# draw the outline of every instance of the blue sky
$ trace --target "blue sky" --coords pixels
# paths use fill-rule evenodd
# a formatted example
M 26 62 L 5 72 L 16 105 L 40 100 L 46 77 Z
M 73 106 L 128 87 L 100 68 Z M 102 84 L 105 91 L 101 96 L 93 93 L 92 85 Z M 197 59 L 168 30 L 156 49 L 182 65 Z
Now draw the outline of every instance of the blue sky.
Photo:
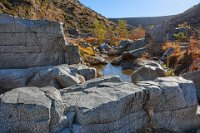
M 197 4 L 200 3 L 200 0 L 81 0 L 79 1 L 85 5 L 85 6 L 89 7 L 99 13 L 105 16 L 106 17 L 110 18 L 131 17 L 142 17 L 157 16 L 161 16 L 172 15 L 180 13 Z

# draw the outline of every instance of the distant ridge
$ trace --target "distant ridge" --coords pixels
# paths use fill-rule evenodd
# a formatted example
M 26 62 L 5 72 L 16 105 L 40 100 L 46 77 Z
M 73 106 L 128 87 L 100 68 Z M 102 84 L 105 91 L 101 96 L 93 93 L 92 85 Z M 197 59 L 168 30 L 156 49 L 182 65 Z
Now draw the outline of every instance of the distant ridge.
M 172 15 L 170 16 L 153 17 L 136 17 L 120 18 L 110 18 L 110 20 L 111 20 L 116 23 L 118 23 L 116 22 L 120 19 L 126 20 L 127 21 L 127 25 L 128 24 L 135 27 L 139 25 L 144 26 L 142 27 L 147 27 L 151 25 L 157 25 L 163 23 L 164 21 L 168 21 L 174 17 L 174 15 Z

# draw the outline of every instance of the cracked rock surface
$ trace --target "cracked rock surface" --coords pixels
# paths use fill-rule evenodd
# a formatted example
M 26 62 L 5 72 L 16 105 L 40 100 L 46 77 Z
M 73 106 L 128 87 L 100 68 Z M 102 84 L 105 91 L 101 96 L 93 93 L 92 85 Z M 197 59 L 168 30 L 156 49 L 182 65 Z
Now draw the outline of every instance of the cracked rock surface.
M 107 82 L 99 83 L 94 86 L 84 87 L 81 89 L 74 89 L 71 87 L 71 91 L 66 91 L 70 88 L 61 90 L 61 93 L 63 101 L 69 108 L 69 112 L 74 112 L 74 118 L 71 126 L 70 127 L 73 132 L 78 133 L 91 133 L 95 132 L 100 133 L 104 132 L 119 133 L 146 132 L 162 132 L 166 131 L 171 132 L 182 132 L 198 128 L 200 125 L 200 119 L 197 113 L 197 106 L 198 106 L 195 87 L 192 81 L 186 80 L 180 77 L 168 77 L 166 78 L 158 78 L 154 81 L 146 81 L 140 82 L 137 86 L 130 83 L 119 83 Z
M 67 119 L 65 115 L 64 117 L 64 109 L 65 109 L 60 96 L 60 92 L 56 89 L 51 87 L 42 88 L 32 87 L 29 87 L 25 88 L 18 88 L 4 94 L 0 96 L 0 103 L 1 101 L 0 108 L 0 132 L 2 133 L 13 132 L 22 132 L 41 133 L 58 132 L 62 129 L 67 127 Z
M 121 83 L 118 77 L 106 77 L 87 81 L 86 83 L 73 86 L 59 90 L 49 87 L 38 88 L 34 87 L 18 88 L 3 94 L 0 97 L 0 132 L 4 133 L 9 132 L 36 132 L 44 133 L 48 132 L 57 133 L 133 133 L 144 133 L 148 132 L 152 133 L 156 132 L 158 133 L 189 132 L 196 130 L 200 127 L 200 118 L 195 86 L 192 81 L 186 80 L 181 77 L 168 77 L 158 78 L 153 81 L 142 81 L 135 85 L 131 83 Z
M 62 25 L 60 23 L 44 20 L 32 20 L 17 18 L 7 15 L 1 14 L 0 17 L 0 69 L 21 68 L 25 68 L 38 66 L 57 65 L 66 63 L 65 58 L 65 49 L 64 49 L 67 44 L 64 37 Z

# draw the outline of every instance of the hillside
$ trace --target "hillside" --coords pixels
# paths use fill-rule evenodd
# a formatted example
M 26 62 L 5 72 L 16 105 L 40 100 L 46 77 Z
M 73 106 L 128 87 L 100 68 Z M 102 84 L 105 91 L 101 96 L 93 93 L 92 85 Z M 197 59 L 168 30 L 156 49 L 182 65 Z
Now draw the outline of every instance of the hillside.
M 186 23 L 191 26 L 195 28 L 200 27 L 200 3 L 197 5 L 195 5 L 195 6 L 180 14 L 175 16 L 174 18 L 170 20 L 171 25 L 174 27 L 176 27 L 180 24 Z
M 0 3 L 0 13 L 11 14 L 9 15 L 17 16 L 25 18 L 34 19 L 44 19 L 55 20 L 64 23 L 65 33 L 67 33 L 67 30 L 74 29 L 76 29 L 84 33 L 91 31 L 93 27 L 93 23 L 95 19 L 99 20 L 102 23 L 106 25 L 114 25 L 114 23 L 110 21 L 101 15 L 90 9 L 86 7 L 81 3 L 77 0 L 1 0 Z
M 135 27 L 139 25 L 143 25 L 141 26 L 146 27 L 153 25 L 156 25 L 162 23 L 162 22 L 170 20 L 173 16 L 163 16 L 161 17 L 141 17 L 125 18 L 113 18 L 109 19 L 116 23 L 119 19 L 126 20 L 128 24 Z

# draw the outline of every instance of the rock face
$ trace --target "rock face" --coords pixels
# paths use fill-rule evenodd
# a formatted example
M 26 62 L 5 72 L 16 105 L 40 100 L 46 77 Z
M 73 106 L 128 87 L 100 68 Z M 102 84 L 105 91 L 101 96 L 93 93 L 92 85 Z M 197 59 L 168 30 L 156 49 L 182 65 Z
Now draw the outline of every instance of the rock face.
M 29 20 L 25 19 L 15 18 L 11 16 L 0 14 L 0 65 L 0 69 L 19 68 L 26 68 L 31 67 L 38 66 L 57 65 L 66 63 L 65 58 L 65 47 L 67 44 L 64 37 L 62 24 L 61 23 L 42 20 Z
M 159 131 L 178 132 L 190 131 L 194 129 L 198 129 L 200 125 L 200 117 L 197 111 L 197 106 L 198 106 L 195 87 L 192 81 L 189 81 L 179 77 L 158 78 L 154 81 L 144 81 L 135 85 L 131 83 L 123 83 L 116 77 L 108 77 L 106 78 L 102 78 L 90 81 L 84 84 L 66 88 L 59 91 L 54 88 L 49 87 L 41 88 L 36 88 L 32 87 L 15 89 L 0 96 L 0 132 L 4 133 L 9 132 L 29 132 L 52 133 L 56 132 L 77 133 L 100 133 L 105 132 L 122 133 L 153 132 Z
M 81 58 L 78 46 L 70 45 L 69 45 L 65 47 L 65 56 L 66 64 L 73 65 L 74 64 L 78 64 L 82 62 L 81 59 Z
M 1 100 L 0 109 L 0 131 L 1 133 L 12 132 L 16 132 L 45 133 L 53 133 L 58 132 L 63 129 L 68 127 L 68 123 L 67 118 L 64 114 L 65 109 L 61 99 L 60 92 L 54 88 L 49 87 L 43 88 L 30 87 L 26 88 L 18 88 L 6 93 L 5 94 L 0 96 L 0 102 Z
M 133 83 L 137 83 L 138 81 L 142 81 L 153 80 L 157 78 L 158 77 L 165 77 L 166 75 L 164 69 L 159 65 L 161 64 L 155 63 L 150 63 L 148 64 L 147 64 L 135 71 L 132 76 L 131 75 L 132 81 Z
M 190 80 L 192 80 L 194 83 L 196 87 L 198 99 L 199 103 L 200 101 L 200 71 L 193 71 L 195 72 L 190 72 L 183 75 L 182 74 L 183 78 Z
M 200 120 L 199 116 L 196 115 L 197 107 L 197 101 L 195 88 L 193 83 L 182 78 L 178 77 L 171 78 L 159 78 L 154 81 L 142 82 L 136 86 L 130 83 L 119 83 L 105 82 L 96 84 L 92 86 L 88 85 L 80 86 L 75 88 L 71 87 L 61 90 L 63 102 L 71 107 L 69 114 L 73 114 L 73 121 L 69 126 L 74 133 L 92 133 L 96 132 L 98 133 L 107 132 L 124 133 L 145 132 L 149 127 L 152 132 L 158 130 L 164 131 L 179 132 L 184 132 L 182 131 L 198 128 Z
M 78 67 L 76 72 L 72 73 L 68 65 L 75 64 L 79 64 L 81 67 L 81 62 L 80 53 L 78 47 L 71 45 L 67 45 L 64 35 L 63 30 L 62 24 L 55 22 L 44 20 L 32 20 L 16 18 L 8 15 L 0 14 L 0 94 L 10 90 L 14 88 L 30 86 L 43 87 L 48 86 L 52 86 L 58 88 L 62 88 L 77 84 L 96 77 L 96 69 L 83 68 L 78 70 Z M 62 64 L 69 64 L 67 65 L 60 65 Z

